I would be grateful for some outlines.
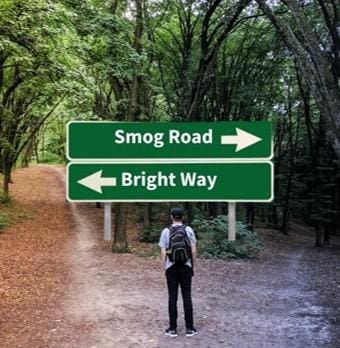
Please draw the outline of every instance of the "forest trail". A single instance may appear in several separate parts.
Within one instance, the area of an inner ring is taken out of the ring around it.
[[[313,248],[313,235],[295,234],[288,238],[268,230],[260,232],[266,244],[266,249],[255,261],[224,261],[198,260],[193,284],[193,296],[195,316],[195,325],[200,333],[191,339],[184,336],[181,299],[179,303],[179,338],[171,339],[162,334],[167,325],[167,296],[165,279],[160,269],[158,258],[140,257],[134,254],[112,254],[109,243],[102,240],[102,209],[96,209],[93,204],[70,204],[65,202],[65,176],[63,167],[41,165],[14,171],[13,196],[30,211],[31,218],[8,228],[0,238],[1,258],[6,261],[0,270],[0,305],[1,310],[0,333],[0,346],[4,348],[31,347],[93,348],[160,347],[233,347],[237,348],[308,347],[324,347],[335,348],[340,346],[340,338],[336,336],[340,323],[338,294],[340,283],[336,273],[329,271],[336,268],[340,253],[339,247],[321,251]],[[33,244],[28,229],[36,231],[37,244]],[[25,283],[24,279],[28,270],[34,270],[34,276]]]

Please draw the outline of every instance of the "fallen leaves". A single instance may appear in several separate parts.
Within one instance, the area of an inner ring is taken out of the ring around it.
[[[127,347],[132,346],[165,347],[169,344],[162,334],[167,321],[167,304],[165,279],[159,268],[158,250],[138,242],[138,227],[132,220],[129,225],[129,242],[136,254],[111,254],[111,244],[102,240],[102,209],[94,209],[93,205],[66,205],[65,199],[62,168],[51,168],[47,166],[34,166],[27,169],[17,170],[13,176],[15,183],[12,187],[15,206],[27,211],[27,218],[9,227],[0,236],[1,263],[0,268],[0,348],[41,347]],[[340,346],[336,338],[340,305],[339,290],[339,245],[334,245],[321,251],[313,248],[313,234],[292,233],[288,236],[266,229],[258,231],[264,240],[265,248],[256,259],[244,261],[198,260],[193,285],[193,294],[195,318],[200,333],[199,340],[193,341],[197,347],[233,346],[238,347],[252,346],[259,347],[265,342],[270,346],[302,347],[312,343],[321,346],[333,339],[334,346]],[[178,337],[173,347],[184,347],[187,343],[184,337]],[[152,257],[137,257],[138,252],[158,256]]]
[[[2,320],[1,324],[0,347],[20,347],[27,339],[27,332],[39,337],[39,331],[43,322],[45,327],[50,315],[58,304],[54,300],[59,298],[67,283],[68,272],[63,257],[65,248],[70,235],[69,222],[70,217],[62,191],[58,188],[59,195],[55,194],[51,200],[50,192],[56,189],[56,185],[51,178],[48,168],[41,166],[35,166],[28,168],[16,170],[13,174],[13,183],[11,189],[13,200],[12,207],[13,211],[20,211],[21,220],[7,227],[0,236],[1,263],[0,268],[0,307]],[[45,338],[41,338],[44,343]]]

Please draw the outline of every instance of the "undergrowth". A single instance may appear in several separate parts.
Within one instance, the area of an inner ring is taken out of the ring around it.
[[[14,200],[10,199],[7,195],[5,199],[2,199],[2,197],[0,194],[0,233],[2,233],[5,228],[13,224],[18,223],[22,221],[27,219],[31,219],[32,217],[31,213],[23,206],[19,204]]]
[[[159,241],[161,232],[165,226],[164,225],[164,224],[157,223],[153,223],[148,226],[144,227],[143,228],[140,232],[139,235],[139,240],[140,242],[151,243],[156,243]]]
[[[0,215],[0,232],[4,229],[8,222],[6,215],[5,217],[1,212]]]
[[[194,219],[192,225],[199,239],[199,244],[200,256],[204,258],[234,259],[237,258],[253,258],[261,249],[263,245],[262,242],[256,232],[249,231],[246,226],[240,222],[237,222],[236,231],[236,241],[228,241],[228,219],[227,215],[220,215],[215,218],[210,218],[198,217]]]
[[[205,258],[227,259],[246,258],[254,258],[261,249],[263,245],[257,233],[248,230],[246,226],[240,222],[237,222],[236,239],[235,241],[228,241],[228,219],[227,215],[220,215],[215,218],[208,218],[200,216],[196,217],[191,224],[196,234],[198,240],[199,256]],[[164,224],[158,223],[154,223],[149,226],[145,227],[140,231],[139,240],[146,243],[158,243],[162,229],[164,228]]]

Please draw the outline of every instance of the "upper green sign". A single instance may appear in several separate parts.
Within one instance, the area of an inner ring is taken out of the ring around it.
[[[91,121],[72,121],[68,123],[67,138],[67,153],[69,160],[84,160],[93,161],[97,160],[142,159],[146,160],[151,159],[225,159],[229,158],[252,159],[270,159],[272,155],[272,136],[271,123],[267,121],[243,121],[184,123],[138,123]]]

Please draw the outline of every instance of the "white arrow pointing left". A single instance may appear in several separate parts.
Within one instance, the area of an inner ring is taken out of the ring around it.
[[[78,181],[78,183],[86,187],[99,193],[102,193],[102,187],[105,186],[116,186],[117,184],[117,180],[115,177],[107,178],[102,177],[102,170],[100,170]]]

